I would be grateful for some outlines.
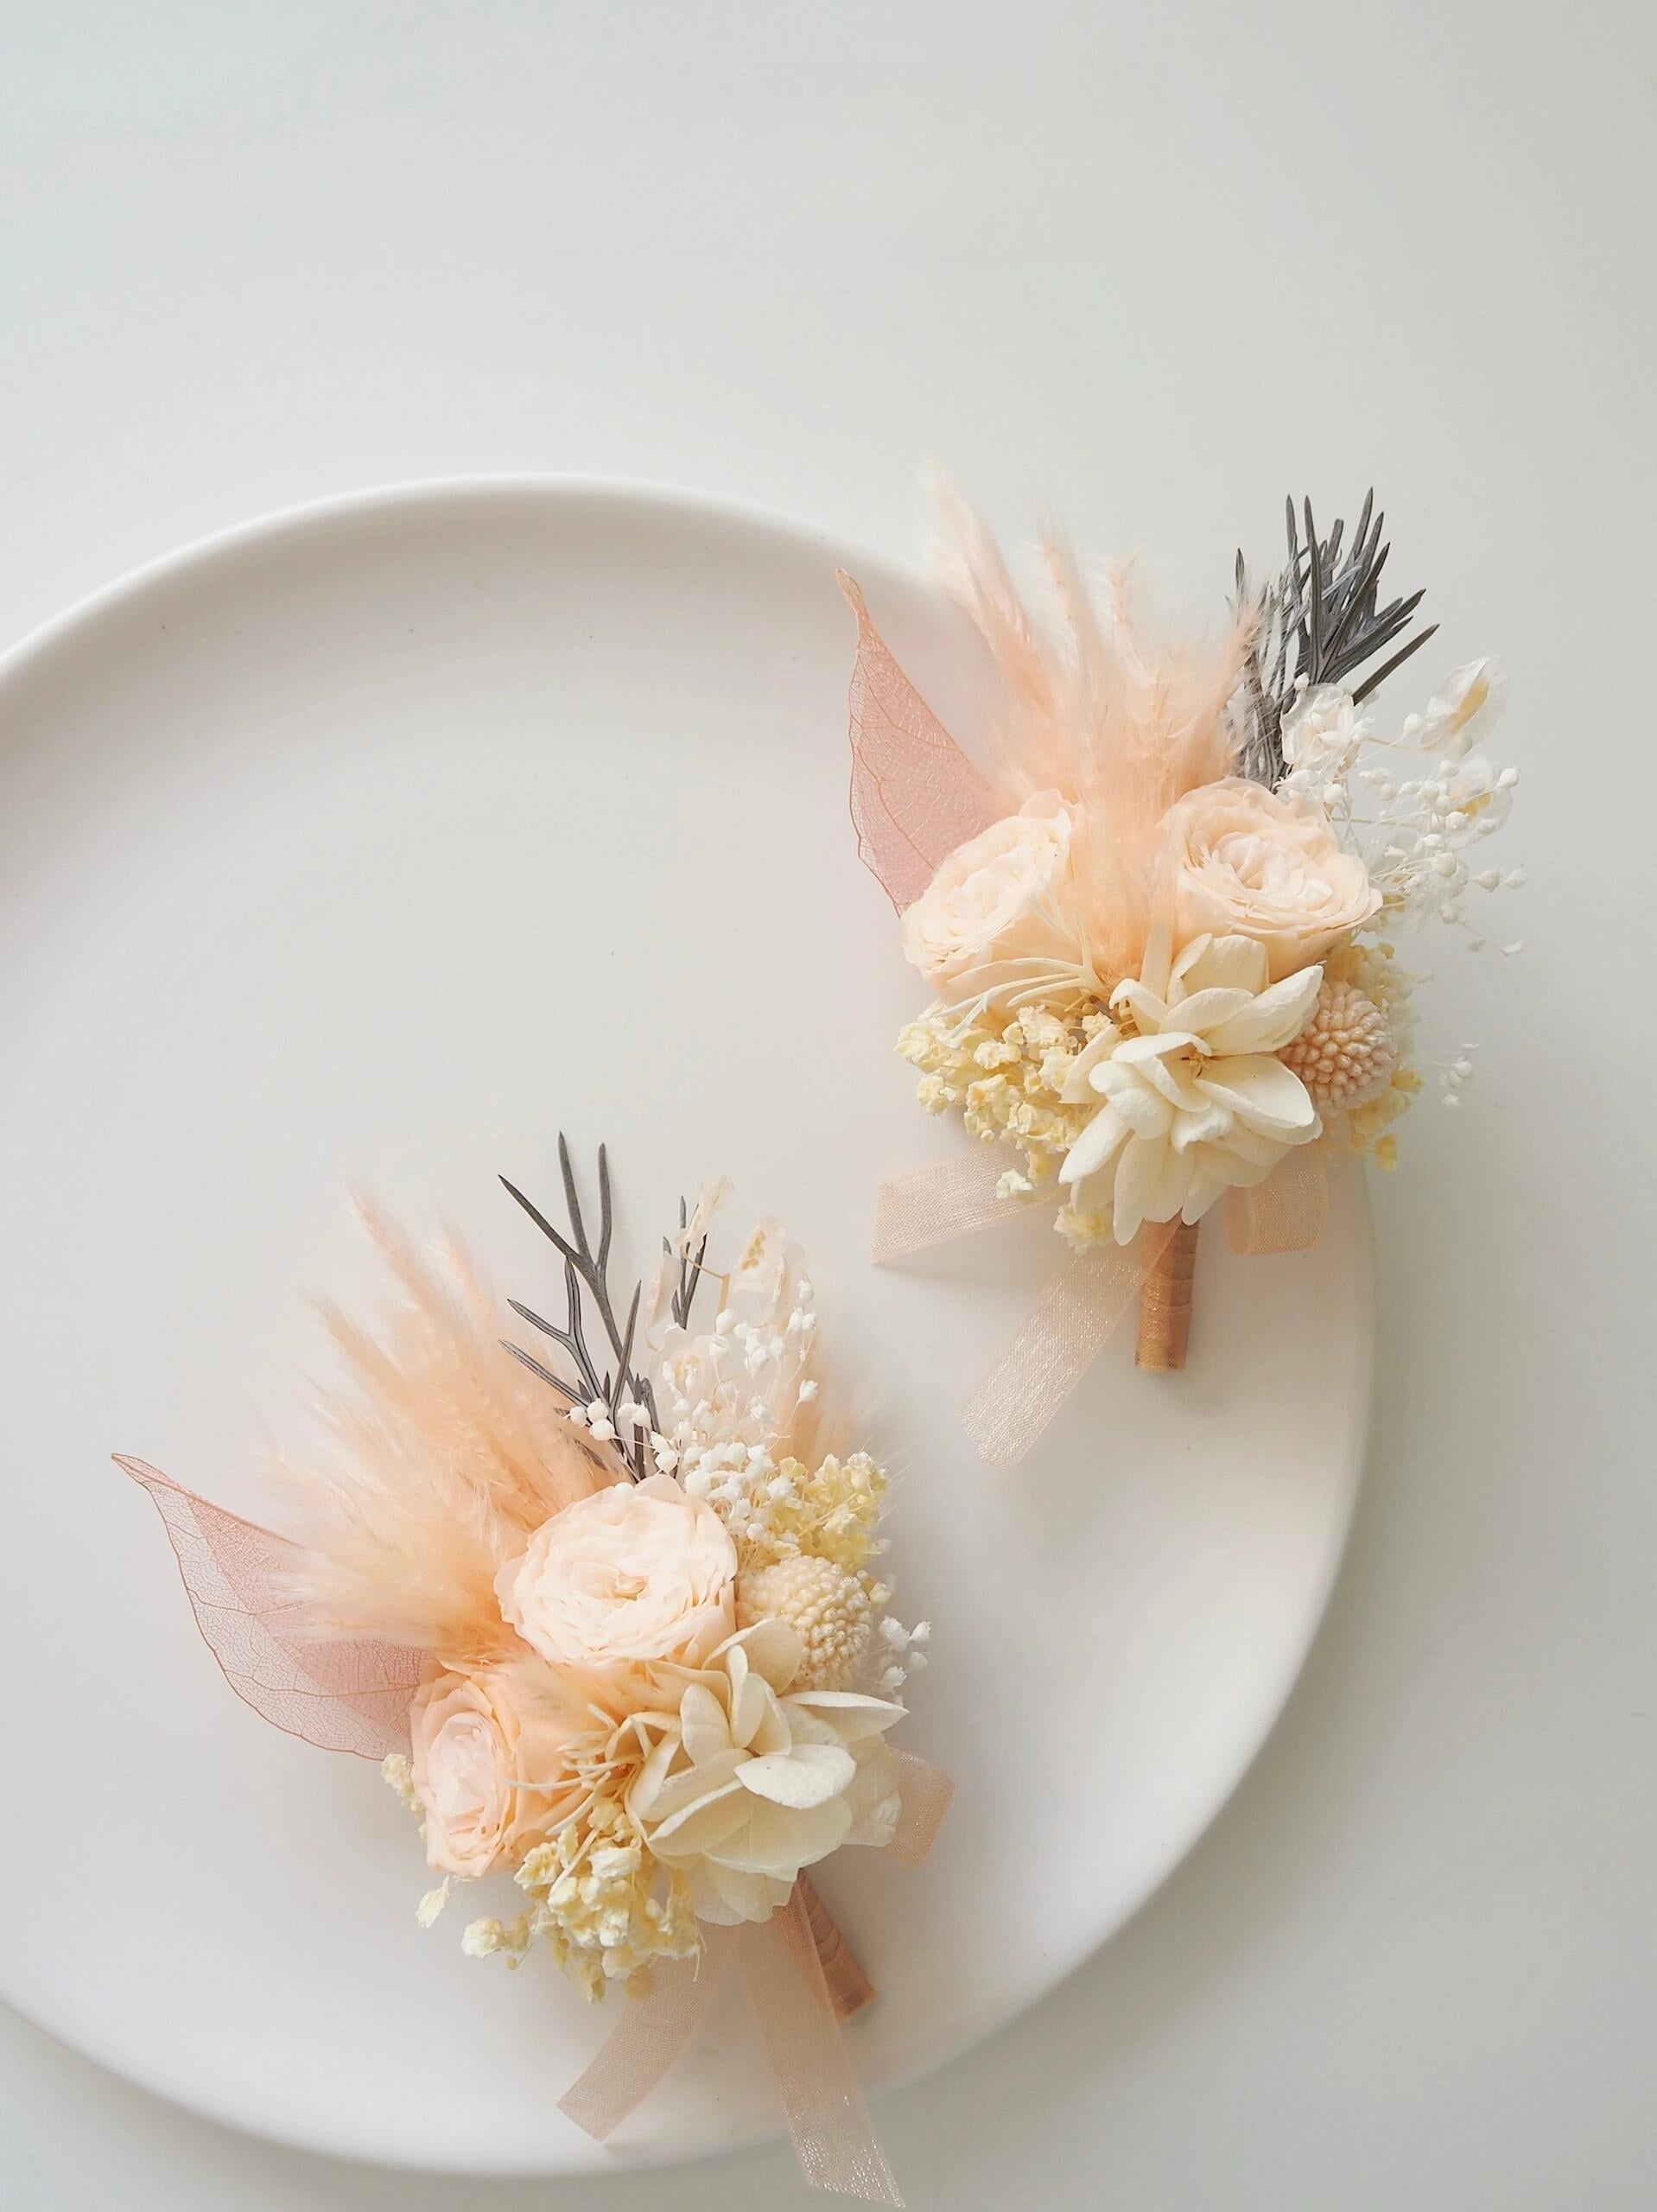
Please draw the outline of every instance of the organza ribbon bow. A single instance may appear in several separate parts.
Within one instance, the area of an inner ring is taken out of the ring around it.
[[[559,2101],[568,2118],[603,2142],[657,2086],[690,2038],[726,1973],[735,1969],[752,2009],[803,2174],[816,2188],[895,2208],[904,2202],[878,2141],[841,2034],[841,2024],[870,2001],[873,1993],[809,1883],[802,1876],[785,1906],[762,1924],[710,1930],[701,1957],[654,1969],[648,1995],[619,1999],[623,2017],[586,2071]],[[321,1748],[372,1759],[409,1748],[409,1707],[428,1669],[428,1654],[407,1647],[362,1639],[322,1640],[308,1632],[295,1605],[284,1596],[295,1548],[286,1539],[211,1503],[143,1461],[117,1454],[117,1463],[150,1494],[167,1529],[199,1630],[233,1690],[266,1721]],[[954,1793],[949,1780],[924,1759],[899,1751],[901,1815],[886,1854],[909,1866],[925,1859]]]
[[[850,806],[860,856],[901,913],[921,896],[948,855],[994,823],[1005,812],[986,782],[907,678],[875,628],[858,585],[842,571],[838,579],[858,620],[858,642],[848,697],[852,755]],[[1006,1349],[970,1395],[961,1415],[968,1440],[988,1464],[1010,1468],[1024,1458],[1122,1319],[1157,1283],[1182,1230],[1179,1221],[1145,1224],[1131,1246],[1104,1245],[1065,1254]],[[887,1264],[1053,1203],[1052,1192],[1001,1196],[1001,1180],[1014,1160],[1005,1146],[981,1142],[971,1152],[885,1180],[878,1195],[873,1258]],[[1321,1145],[1292,1149],[1260,1185],[1227,1192],[1227,1238],[1233,1249],[1250,1256],[1307,1249],[1318,1240],[1327,1211],[1327,1178]]]

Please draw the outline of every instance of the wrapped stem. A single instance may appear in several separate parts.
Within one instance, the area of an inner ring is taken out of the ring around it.
[[[1189,1341],[1198,1224],[1180,1223],[1160,1249],[1142,1287],[1136,1361],[1140,1368],[1158,1372],[1174,1372],[1185,1367]]]
[[[822,1967],[835,2018],[843,2023],[854,2018],[874,2001],[874,1988],[834,1918],[808,1877],[802,1872],[796,1884]]]

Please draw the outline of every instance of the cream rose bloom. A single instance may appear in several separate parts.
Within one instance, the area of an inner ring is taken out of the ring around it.
[[[924,893],[905,912],[902,925],[905,955],[924,976],[942,986],[987,964],[1019,959],[1076,960],[1077,939],[1067,911],[1075,904],[1068,885],[1076,824],[1072,810],[1055,791],[1032,797],[1019,813],[1000,821],[957,849],[943,861]]]
[[[1266,948],[1272,982],[1278,981],[1317,961],[1335,941],[1373,918],[1382,904],[1361,857],[1341,849],[1322,810],[1285,800],[1254,782],[1233,778],[1189,791],[1170,809],[1165,822],[1165,851],[1171,865],[1176,939],[1186,944],[1203,935],[1248,937]]]
[[[713,1509],[688,1497],[676,1481],[659,1473],[641,1483],[613,1484],[564,1509],[536,1532],[524,1554],[501,1569],[495,1583],[504,1617],[536,1652],[554,1666],[597,1673],[659,1661],[696,1664],[734,1628],[735,1548]]]
[[[423,1814],[428,1859],[434,1871],[473,1878],[513,1863],[577,1807],[582,1790],[568,1762],[570,1737],[592,1723],[562,1697],[556,1686],[534,1662],[466,1672],[444,1671],[418,1691],[410,1708],[411,1776]]]
[[[663,1727],[628,1794],[626,1806],[656,1857],[687,1875],[698,1917],[725,1924],[764,1920],[788,1898],[799,1872],[845,1844],[886,1845],[896,1830],[900,1808],[897,1760],[880,1738],[905,1710],[896,1703],[848,1690],[794,1688],[806,1649],[790,1624],[770,1618],[729,1639],[700,1670],[687,1673],[676,1717],[658,1724]]]

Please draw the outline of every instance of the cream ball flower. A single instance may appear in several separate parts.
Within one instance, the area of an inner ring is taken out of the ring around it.
[[[619,1483],[570,1504],[536,1530],[524,1554],[501,1569],[495,1584],[504,1617],[537,1654],[554,1666],[600,1673],[661,1660],[696,1664],[729,1634],[734,1624],[735,1548],[724,1525],[712,1508],[687,1496],[676,1480],[658,1473],[638,1484]]]
[[[1387,1090],[1398,1065],[1397,1051],[1385,1013],[1368,995],[1350,982],[1324,978],[1311,1014],[1298,1036],[1283,1049],[1281,1058],[1302,1080],[1319,1113],[1348,1113],[1372,1102]]]
[[[626,1796],[625,1808],[656,1858],[687,1876],[698,1917],[725,1924],[763,1920],[788,1898],[798,1873],[844,1844],[885,1845],[895,1831],[898,1809],[897,1762],[880,1738],[905,1710],[895,1703],[846,1690],[795,1688],[805,1648],[790,1626],[772,1618],[730,1637],[702,1670],[685,1670],[678,1713],[666,1722]]]
[[[845,1688],[870,1649],[873,1635],[873,1608],[860,1579],[829,1559],[799,1554],[742,1575],[737,1588],[737,1623],[743,1630],[767,1618],[784,1620],[800,1637],[804,1653],[793,1682],[794,1688]]]
[[[592,1723],[537,1662],[525,1662],[473,1671],[443,1671],[417,1691],[409,1711],[413,1790],[422,1815],[429,1862],[435,1872],[475,1878],[517,1860],[577,1807],[583,1790],[568,1758],[572,1738]]]
[[[1070,912],[1075,899],[1070,883],[1070,856],[1076,826],[1073,810],[1054,791],[1031,798],[1018,814],[1002,819],[957,849],[941,863],[927,888],[903,915],[902,933],[905,956],[925,976],[942,988],[989,965],[1013,961],[1075,964],[1080,941]]]
[[[1246,936],[1265,947],[1274,982],[1311,964],[1336,940],[1373,918],[1382,904],[1362,858],[1342,849],[1323,810],[1287,800],[1248,780],[1229,779],[1189,791],[1169,810],[1164,826],[1165,854],[1170,868],[1176,938],[1186,944],[1203,934]]]
[[[1143,1222],[1197,1221],[1224,1189],[1260,1182],[1286,1151],[1320,1135],[1318,1115],[1301,1078],[1276,1055],[1299,1033],[1318,995],[1323,969],[1310,967],[1273,984],[1265,948],[1251,937],[1201,935],[1170,963],[1166,930],[1153,936],[1140,980],[1121,983],[1110,1000],[1116,1020],[1097,1034],[1078,1057],[1063,1093],[1067,1103],[1083,1103],[1094,1094],[1103,1101],[1058,1170],[1078,1212],[1109,1216],[1117,1243],[1128,1243]]]

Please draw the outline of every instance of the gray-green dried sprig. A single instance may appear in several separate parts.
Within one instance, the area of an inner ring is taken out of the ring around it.
[[[1341,684],[1404,634],[1424,596],[1423,590],[1381,606],[1378,585],[1391,547],[1381,541],[1385,515],[1374,513],[1372,488],[1345,551],[1345,524],[1337,518],[1326,538],[1319,539],[1309,499],[1304,502],[1304,543],[1292,496],[1285,503],[1289,561],[1279,576],[1253,596],[1257,626],[1236,704],[1241,728],[1238,766],[1242,774],[1274,787],[1286,770],[1281,740],[1282,720],[1302,690],[1319,684]],[[1362,702],[1436,632],[1437,624],[1418,632],[1352,690],[1355,702]],[[1239,550],[1236,564],[1236,601],[1240,610],[1249,607],[1251,596],[1244,557]]]
[[[660,1426],[652,1383],[632,1363],[642,1296],[642,1283],[634,1287],[625,1321],[619,1321],[608,1281],[613,1227],[613,1213],[606,1147],[598,1148],[599,1226],[597,1247],[591,1242],[566,1139],[560,1132],[558,1152],[569,1234],[562,1233],[522,1191],[504,1176],[499,1179],[510,1195],[560,1252],[563,1259],[567,1314],[561,1328],[516,1300],[508,1301],[514,1313],[562,1348],[575,1369],[576,1382],[558,1374],[519,1346],[503,1339],[504,1348],[562,1395],[570,1406],[602,1406],[617,1433],[616,1446],[637,1481],[651,1472],[650,1452]],[[682,1326],[687,1322],[701,1274],[706,1239],[694,1259],[682,1257],[672,1304],[674,1319]],[[584,1312],[589,1304],[604,1335],[613,1363],[600,1370],[587,1341]],[[648,1429],[635,1424],[630,1436],[623,1431],[619,1410],[629,1399],[648,1415]],[[688,1217],[682,1199],[681,1227]]]

